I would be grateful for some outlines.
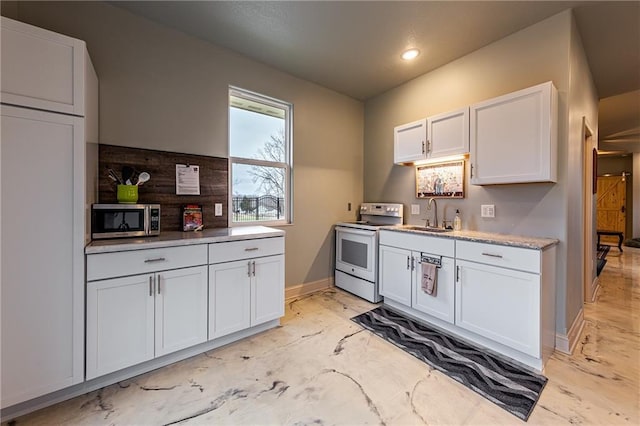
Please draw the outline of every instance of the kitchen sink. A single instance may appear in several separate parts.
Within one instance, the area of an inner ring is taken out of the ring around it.
[[[450,232],[454,230],[452,229],[447,229],[428,226],[405,226],[404,229],[407,229],[416,231],[435,232],[439,233]]]

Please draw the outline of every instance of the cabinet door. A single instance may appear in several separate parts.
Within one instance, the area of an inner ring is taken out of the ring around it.
[[[284,255],[259,258],[252,261],[251,308],[251,325],[253,326],[282,317],[284,313]]]
[[[413,308],[420,311],[450,323],[454,323],[454,310],[455,304],[454,300],[455,288],[455,275],[454,260],[450,258],[442,258],[442,263],[441,267],[437,269],[436,294],[430,295],[423,291],[421,287],[422,269],[422,265],[417,257],[417,266],[415,270],[413,292]]]
[[[530,182],[556,182],[557,160],[557,110],[556,91],[552,84],[549,82],[470,106],[470,143],[472,167],[470,183],[479,185]]]
[[[85,42],[20,22],[2,17],[1,33],[2,67],[1,72],[2,102],[46,110],[62,112],[67,114],[84,115],[84,80]]]
[[[250,280],[252,272],[252,264],[250,260],[222,263],[209,266],[209,330],[208,335],[209,339],[216,338],[250,327]]]
[[[162,272],[155,275],[155,289],[156,293],[155,304],[156,314],[155,331],[155,357],[160,356],[207,341],[207,266],[200,266]]]
[[[469,108],[467,107],[462,109],[442,114],[440,114],[427,118],[428,128],[428,158],[435,158],[453,155],[464,154],[469,152]]]
[[[154,303],[153,273],[87,283],[87,351],[86,372],[87,380],[106,374],[152,359],[154,355]]]
[[[1,366],[1,406],[6,407],[84,381],[84,126],[81,118],[2,105],[1,144],[1,259]],[[1,62],[7,63],[3,49]]]
[[[456,286],[456,325],[495,341],[535,357],[540,357],[540,284],[539,275],[481,264],[467,261],[457,260],[455,265],[459,268]]]
[[[380,268],[379,272],[380,294],[387,298],[403,304],[407,306],[411,306],[412,271],[411,269],[412,255],[411,251],[381,245],[379,248],[379,256]]]
[[[426,141],[427,132],[426,119],[422,119],[414,122],[405,124],[394,128],[394,163],[401,163],[410,162],[426,158]]]

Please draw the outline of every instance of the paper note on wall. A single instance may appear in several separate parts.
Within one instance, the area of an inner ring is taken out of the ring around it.
[[[199,166],[193,165],[176,164],[176,195],[200,195]]]

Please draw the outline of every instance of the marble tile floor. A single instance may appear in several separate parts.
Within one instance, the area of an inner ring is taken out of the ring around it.
[[[253,337],[73,399],[16,419],[14,425],[166,425],[170,424],[199,425],[365,425],[515,425],[523,422],[477,394],[353,323],[350,318],[375,306],[339,290],[327,290],[289,303],[281,326]],[[600,277],[601,288],[596,302],[585,306],[586,325],[573,355],[554,353],[543,373],[550,379],[527,423],[534,425],[589,424],[595,425],[640,424],[640,249],[625,248],[622,254],[613,248],[609,253],[607,265]]]

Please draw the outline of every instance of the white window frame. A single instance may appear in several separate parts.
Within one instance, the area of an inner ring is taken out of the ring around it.
[[[287,102],[234,86],[229,86],[229,100],[231,96],[238,97],[272,106],[285,111],[285,162],[276,162],[272,161],[239,157],[231,157],[231,151],[230,110],[232,106],[228,101],[228,147],[229,153],[228,174],[229,178],[228,185],[229,190],[228,199],[228,222],[230,227],[241,226],[254,226],[258,225],[269,226],[279,226],[293,223],[293,127],[293,105]],[[285,192],[284,197],[285,203],[284,218],[277,220],[266,221],[266,220],[235,222],[233,220],[233,164],[253,165],[257,166],[280,167],[285,169]]]

